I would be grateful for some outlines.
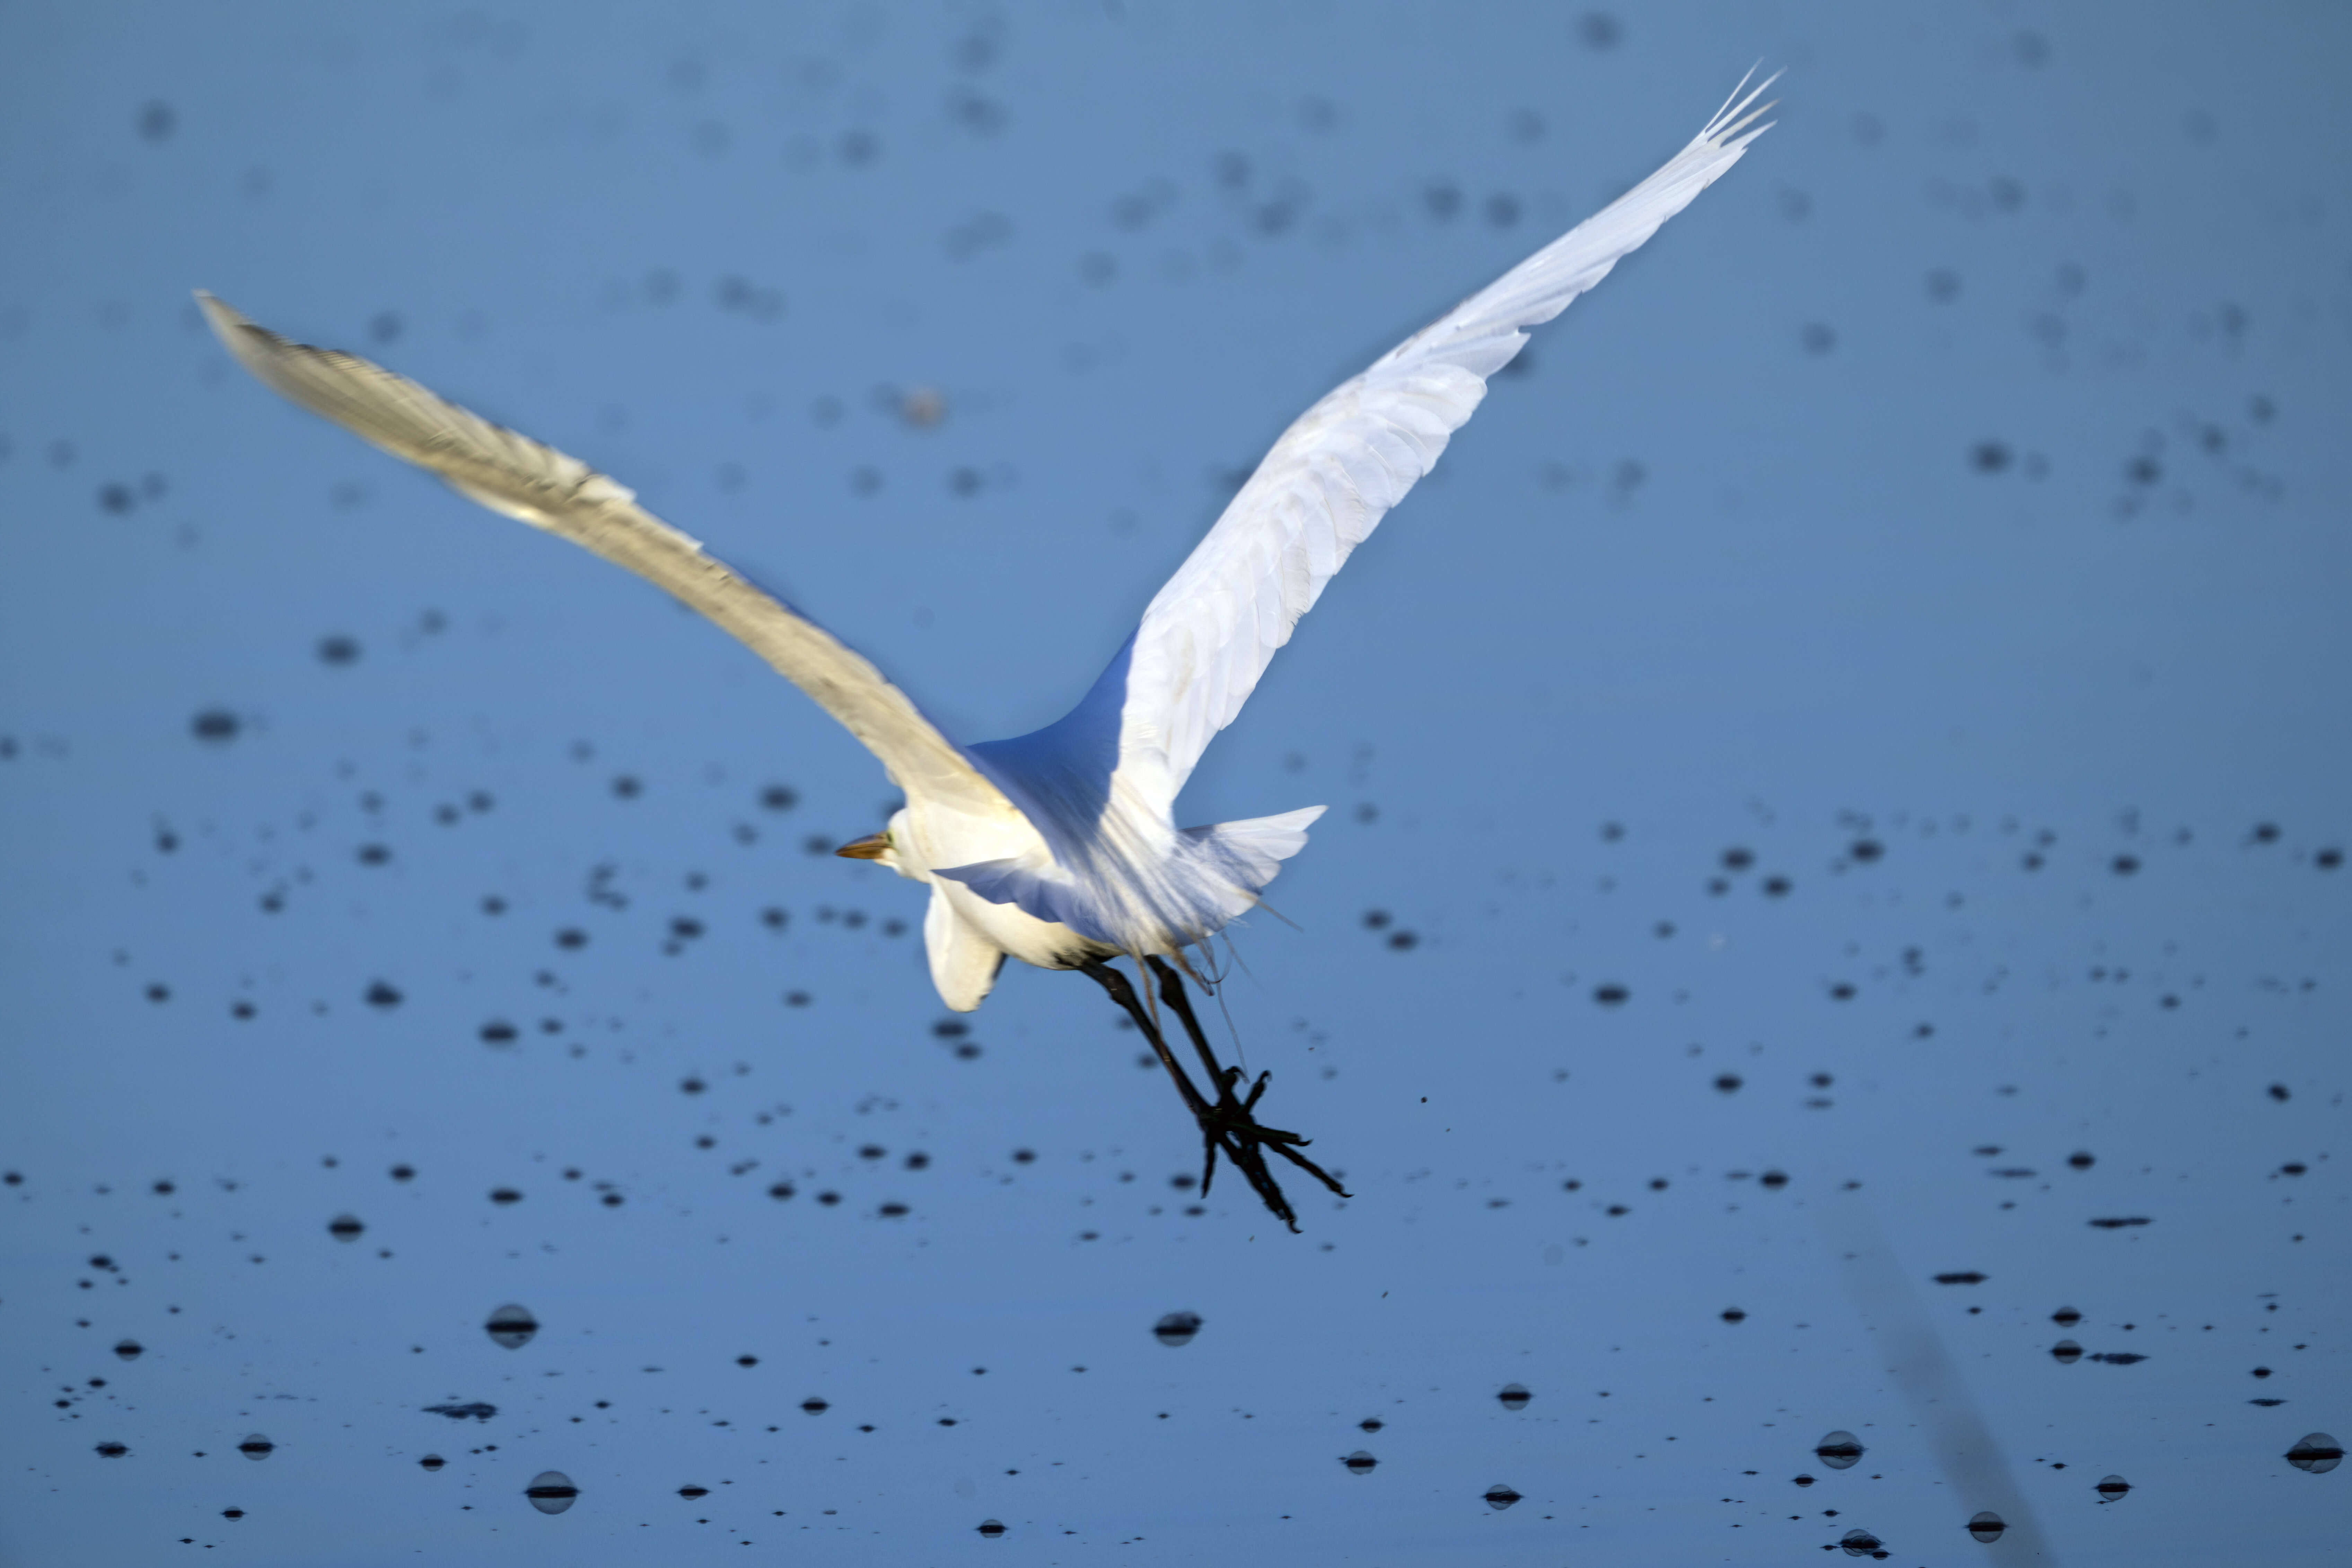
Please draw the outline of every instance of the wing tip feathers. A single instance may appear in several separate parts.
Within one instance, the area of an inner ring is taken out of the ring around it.
[[[1697,142],[1735,153],[1742,151],[1773,123],[1758,125],[1754,123],[1778,105],[1778,99],[1759,105],[1756,102],[1785,74],[1785,67],[1749,87],[1762,62],[1750,67],[1720,110],[1700,132]]]

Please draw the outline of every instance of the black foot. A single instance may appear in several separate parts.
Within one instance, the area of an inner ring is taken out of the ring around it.
[[[1265,1126],[1255,1120],[1254,1108],[1266,1090],[1271,1073],[1261,1073],[1244,1099],[1234,1094],[1243,1076],[1240,1068],[1220,1066],[1207,1042],[1176,969],[1156,956],[1145,961],[1160,980],[1160,999],[1181,1022],[1214,1087],[1215,1100],[1204,1099],[1181,1066],[1124,975],[1097,960],[1080,966],[1125,1009],[1151,1045],[1193,1114],[1204,1140],[1204,1168],[1201,1189],[1204,1197],[1209,1193],[1220,1151],[1244,1176],[1265,1206],[1295,1234],[1298,1229],[1296,1215],[1265,1163],[1263,1151],[1269,1150],[1311,1174],[1339,1197],[1351,1196],[1330,1174],[1297,1151],[1310,1142],[1294,1132]]]

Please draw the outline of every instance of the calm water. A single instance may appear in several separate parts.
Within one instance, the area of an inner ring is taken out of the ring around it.
[[[0,510],[16,563],[0,579],[0,1562],[751,1561],[1765,1564],[1844,1550],[1899,1563],[2336,1562],[2347,1529],[2344,1069],[2352,289],[2339,87],[2352,22],[2319,10],[1482,7],[1091,6],[400,10],[15,7],[0,23]],[[200,285],[291,335],[362,351],[591,460],[871,653],[966,739],[1020,732],[1074,700],[1272,436],[1333,382],[1664,160],[1758,57],[1788,67],[1783,120],[1740,167],[1552,328],[1328,595],[1186,795],[1191,821],[1332,806],[1238,943],[1226,1001],[1240,1052],[1354,1199],[1289,1184],[1305,1234],[1286,1236],[1225,1173],[1204,1200],[1181,1108],[1094,986],[1024,971],[968,1020],[944,1016],[922,975],[916,889],[824,852],[879,826],[890,792],[870,758],[741,650],[613,569],[481,511],[276,401],[226,364],[186,302]]]

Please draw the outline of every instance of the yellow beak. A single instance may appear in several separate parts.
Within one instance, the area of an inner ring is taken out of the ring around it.
[[[845,845],[834,851],[837,857],[868,860],[878,859],[892,848],[887,833],[877,833]]]

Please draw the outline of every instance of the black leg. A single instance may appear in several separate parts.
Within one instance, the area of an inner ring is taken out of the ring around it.
[[[1124,1009],[1152,1047],[1203,1131],[1204,1166],[1200,1191],[1205,1197],[1213,1181],[1220,1139],[1214,1128],[1217,1113],[1199,1092],[1165,1042],[1163,1035],[1121,973],[1100,960],[1087,960],[1077,967],[1094,980]],[[1214,1081],[1214,1059],[1205,1056]]]
[[[1124,975],[1101,961],[1089,959],[1078,965],[1079,970],[1096,981],[1129,1016],[1147,1039],[1197,1120],[1210,1116],[1210,1108],[1165,1043],[1161,1034]]]
[[[1220,1066],[1192,1006],[1178,970],[1155,955],[1146,961],[1160,984],[1160,999],[1181,1023],[1218,1093],[1215,1105],[1196,1110],[1208,1153],[1202,1191],[1205,1196],[1220,1146],[1269,1209],[1296,1233],[1296,1215],[1266,1166],[1260,1148],[1268,1148],[1318,1179],[1328,1189],[1343,1197],[1349,1196],[1338,1181],[1297,1151],[1309,1142],[1295,1132],[1262,1126],[1251,1113],[1270,1081],[1270,1073],[1262,1073],[1244,1100],[1234,1093],[1242,1078],[1241,1068]]]

